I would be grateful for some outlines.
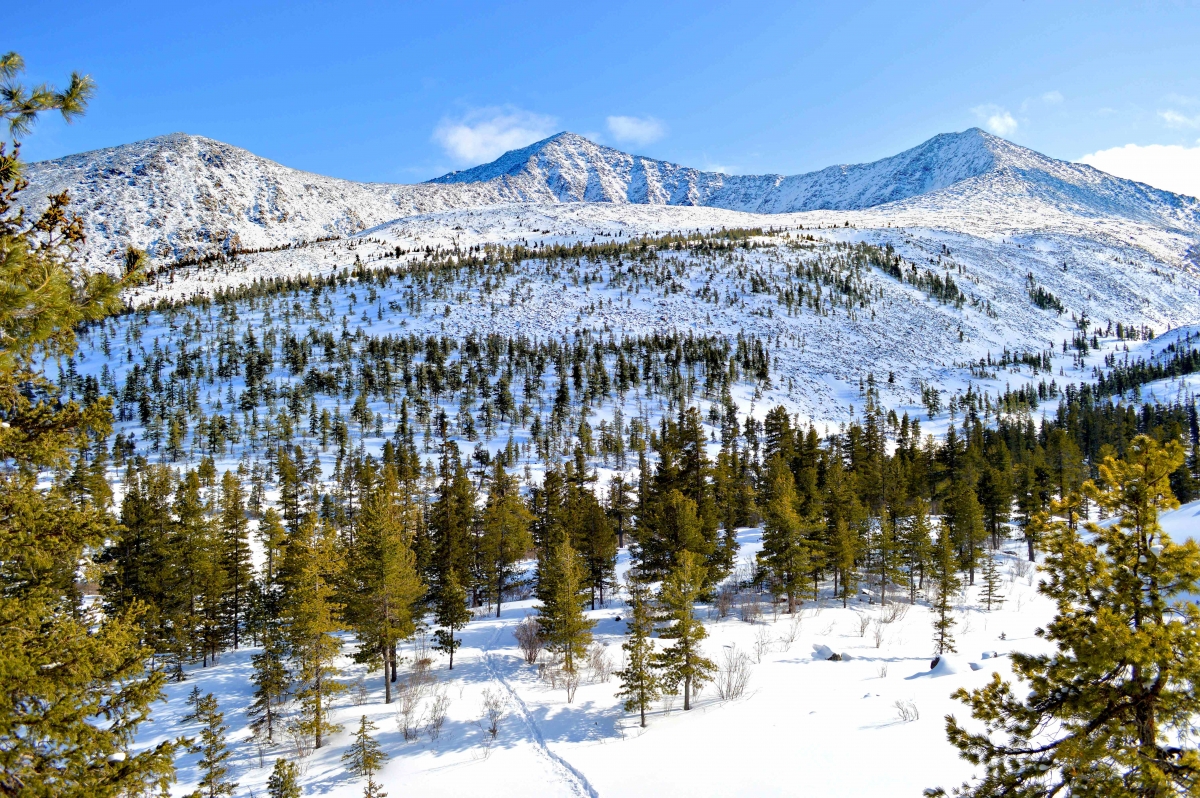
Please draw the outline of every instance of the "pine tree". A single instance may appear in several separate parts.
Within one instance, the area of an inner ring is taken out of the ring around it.
[[[918,498],[912,504],[908,518],[901,526],[901,547],[903,563],[902,567],[909,587],[910,603],[915,603],[918,589],[922,588],[933,549],[932,545],[927,502]]]
[[[592,639],[591,630],[595,623],[584,615],[584,604],[587,600],[584,568],[580,557],[566,539],[558,545],[549,558],[545,578],[547,582],[543,595],[543,604],[538,616],[540,634],[548,650],[562,657],[564,671],[574,673],[579,661],[584,658]]]
[[[990,612],[994,606],[998,607],[1002,605],[1004,597],[1001,593],[1002,579],[997,560],[994,554],[990,552],[985,552],[981,569],[981,575],[983,586],[982,595],[987,611]]]
[[[121,308],[120,293],[142,279],[143,254],[129,250],[116,278],[104,270],[85,270],[74,255],[83,241],[83,223],[70,213],[67,194],[52,196],[43,214],[26,214],[20,163],[16,147],[0,156],[0,298],[0,410],[5,422],[0,432],[0,528],[0,662],[0,741],[0,792],[33,796],[107,796],[166,788],[172,778],[175,740],[137,753],[129,750],[138,727],[161,696],[166,673],[144,671],[150,656],[140,622],[143,609],[135,604],[102,616],[85,608],[75,583],[78,563],[118,536],[113,518],[93,504],[75,505],[60,478],[48,488],[37,483],[39,472],[71,473],[71,447],[87,436],[111,431],[111,403],[103,398],[85,407],[67,399],[40,371],[43,363],[72,355],[76,347],[75,331],[81,323],[99,320]],[[15,137],[29,132],[41,112],[60,110],[69,121],[83,112],[92,89],[92,80],[76,73],[65,91],[44,85],[29,89],[16,82],[25,65],[18,53],[0,55],[0,77],[6,84],[0,115]]]
[[[604,588],[614,577],[617,553],[617,538],[607,516],[590,490],[586,489],[571,490],[572,498],[568,505],[569,523],[573,545],[582,557],[586,583],[591,597],[591,609],[596,609],[597,598],[604,602]]]
[[[974,585],[975,575],[983,545],[988,537],[983,522],[983,513],[974,489],[966,481],[958,481],[952,487],[947,502],[948,513],[942,525],[948,528],[959,553],[960,569],[967,572],[969,576],[969,584]]]
[[[387,795],[373,779],[389,757],[369,733],[378,727],[363,714],[360,721],[360,725],[353,735],[353,740],[341,759],[356,777],[368,779],[364,791],[364,798],[383,798]]]
[[[958,790],[962,795],[1028,797],[1061,794],[1117,798],[1195,794],[1200,777],[1200,755],[1192,735],[1195,719],[1194,685],[1200,682],[1200,653],[1195,632],[1200,616],[1196,605],[1177,597],[1196,593],[1200,582],[1200,549],[1194,541],[1176,545],[1160,528],[1159,513],[1179,506],[1169,490],[1170,477],[1185,457],[1177,440],[1161,445],[1145,435],[1131,441],[1123,461],[1107,456],[1099,466],[1100,483],[1084,483],[1085,494],[1121,519],[1110,525],[1087,524],[1088,538],[1061,519],[1046,524],[1046,570],[1050,575],[1038,589],[1056,602],[1056,618],[1038,634],[1058,647],[1052,654],[1012,654],[1014,672],[1029,688],[1015,690],[997,674],[985,688],[955,693],[984,727],[981,732],[968,732],[951,715],[947,720],[948,737],[966,759],[986,769],[981,779]]]
[[[694,689],[708,680],[716,665],[701,654],[700,643],[708,636],[703,624],[694,614],[694,604],[702,595],[706,578],[705,569],[698,556],[690,552],[683,552],[679,565],[662,583],[660,600],[666,617],[672,624],[660,634],[663,638],[674,639],[674,643],[655,656],[655,661],[663,671],[663,681],[671,692],[677,691],[679,684],[683,685],[685,711],[691,709],[691,697]]]
[[[957,571],[958,561],[953,541],[949,531],[944,525],[938,533],[930,563],[930,576],[934,592],[932,602],[935,654],[940,655],[956,652],[952,630],[956,622],[953,616],[954,598],[963,585]]]
[[[267,792],[268,798],[301,798],[302,794],[299,782],[299,773],[295,764],[279,756],[275,761],[272,771],[267,782]]]
[[[641,725],[644,729],[646,725],[646,710],[660,694],[662,686],[655,667],[653,638],[654,618],[650,605],[650,587],[635,570],[627,572],[626,582],[629,598],[628,638],[622,647],[626,655],[626,667],[616,674],[621,680],[621,687],[615,696],[624,699],[623,708],[626,712],[638,711]]]
[[[265,734],[267,740],[273,742],[280,709],[285,701],[290,685],[290,676],[286,664],[286,649],[280,633],[272,627],[268,627],[263,638],[262,651],[251,656],[254,672],[250,680],[256,686],[252,702],[247,710],[247,715],[251,721],[250,726],[255,734]]]
[[[764,508],[762,550],[758,556],[760,561],[765,564],[787,598],[788,614],[794,614],[810,567],[807,536],[811,526],[804,523],[799,513],[794,477],[780,455],[771,459],[767,478],[769,499]]]
[[[467,597],[455,571],[451,568],[436,596],[435,620],[442,627],[435,632],[435,649],[449,656],[449,669],[453,670],[454,653],[461,645],[461,639],[456,637],[457,630],[464,628],[470,620],[471,615],[466,603]]]
[[[219,521],[224,552],[223,562],[226,573],[225,581],[228,587],[228,594],[225,599],[230,617],[228,623],[232,633],[232,643],[235,650],[239,647],[239,634],[244,622],[249,584],[252,578],[252,570],[244,494],[240,481],[234,473],[227,470],[222,478],[219,500]]]
[[[341,641],[335,634],[340,628],[334,588],[341,566],[333,531],[310,514],[287,543],[283,569],[285,589],[284,603],[285,633],[298,687],[295,693],[301,704],[301,728],[313,738],[315,747],[321,748],[327,735],[339,729],[328,720],[329,703],[333,695],[343,691],[345,686],[336,681],[337,670],[334,663],[340,653]]]
[[[227,780],[228,770],[227,761],[231,755],[226,746],[225,737],[228,727],[224,722],[224,713],[220,711],[216,698],[210,692],[197,702],[195,711],[196,719],[201,725],[200,739],[196,746],[197,751],[202,755],[197,766],[202,774],[199,784],[200,788],[194,795],[204,798],[217,798],[233,795],[238,783]]]
[[[415,630],[414,606],[426,591],[416,571],[416,558],[411,545],[410,530],[415,523],[405,515],[416,509],[414,503],[400,500],[400,488],[393,466],[385,466],[380,483],[368,493],[357,521],[344,585],[346,618],[360,640],[356,660],[383,669],[385,703],[391,703],[391,683],[389,674],[393,653],[399,641],[411,637]]]
[[[504,591],[518,571],[517,565],[534,543],[529,528],[534,518],[521,499],[514,481],[496,459],[483,519],[480,546],[483,576],[488,596],[496,603],[496,618],[500,617]]]

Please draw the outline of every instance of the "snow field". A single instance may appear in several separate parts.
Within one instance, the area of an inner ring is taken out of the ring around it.
[[[343,658],[340,680],[351,685],[362,678],[367,702],[355,704],[355,689],[337,698],[333,719],[346,728],[301,763],[306,795],[358,796],[362,786],[342,770],[341,756],[362,713],[378,723],[377,739],[391,757],[379,780],[391,794],[528,796],[747,795],[909,795],[934,785],[952,786],[968,777],[971,770],[944,738],[944,714],[968,715],[949,695],[956,689],[981,687],[995,671],[1010,677],[1008,651],[1045,651],[1033,630],[1049,619],[1053,607],[1017,569],[1014,556],[1002,555],[1006,564],[1005,605],[984,613],[974,589],[967,590],[956,612],[957,654],[949,656],[950,673],[931,672],[931,626],[928,608],[920,602],[884,629],[877,648],[872,626],[860,635],[860,618],[878,619],[882,608],[864,598],[845,609],[830,597],[803,608],[795,640],[787,644],[792,620],[781,611],[776,618],[763,596],[763,619],[747,624],[735,613],[719,621],[711,605],[697,607],[709,633],[703,648],[717,662],[732,645],[756,659],[756,640],[765,645],[743,698],[723,703],[708,685],[691,712],[659,702],[644,731],[614,696],[619,680],[581,684],[573,701],[538,677],[538,665],[526,665],[512,638],[512,628],[536,609],[532,600],[505,604],[499,620],[492,611],[467,624],[453,672],[446,669],[446,657],[434,654],[436,684],[451,700],[440,738],[405,742],[396,719],[399,704],[384,705],[381,675]],[[192,685],[215,693],[225,713],[240,792],[262,791],[274,757],[296,755],[286,742],[263,753],[263,768],[240,707],[249,704],[252,648],[225,654],[217,666],[189,668],[187,681],[169,686],[166,703],[141,730],[140,746],[190,730],[177,724]],[[595,637],[620,665],[625,609],[619,600],[593,612]],[[485,689],[507,696],[507,713],[493,745],[480,723]],[[181,759],[175,795],[188,793],[198,779],[194,756]],[[740,530],[740,564],[748,566],[758,548],[760,530]],[[906,723],[899,718],[896,701],[914,704],[921,717]],[[845,657],[841,662],[815,659],[814,647],[825,645]],[[411,668],[411,644],[405,650],[404,680]],[[629,564],[622,550],[620,570]]]

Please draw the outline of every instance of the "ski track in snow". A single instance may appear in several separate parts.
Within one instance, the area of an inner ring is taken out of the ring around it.
[[[586,777],[575,767],[563,757],[551,750],[546,742],[539,726],[521,697],[504,676],[497,664],[492,651],[502,633],[510,627],[502,621],[482,651],[484,664],[492,679],[503,687],[516,707],[518,714],[540,752],[550,763],[553,769],[560,773],[562,783],[569,788],[572,794],[594,798],[599,798],[599,793]]]

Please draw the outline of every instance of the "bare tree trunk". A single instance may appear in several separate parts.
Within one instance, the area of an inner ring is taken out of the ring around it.
[[[387,647],[386,645],[382,647],[383,671],[383,678],[385,690],[385,704],[391,704],[391,683],[389,677],[389,659]]]

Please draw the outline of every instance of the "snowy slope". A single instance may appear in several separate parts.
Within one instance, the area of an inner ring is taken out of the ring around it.
[[[27,169],[30,186],[27,196],[41,198],[67,190],[84,219],[89,240],[88,257],[96,265],[112,262],[128,243],[148,250],[155,259],[166,262],[222,249],[254,249],[331,236],[346,235],[401,216],[447,208],[490,204],[506,199],[491,186],[390,185],[342,180],[290,169],[236,147],[202,137],[179,133],[34,164]]]
[[[551,204],[586,202],[614,205],[700,206],[771,215],[818,210],[873,212],[859,224],[906,224],[971,233],[1011,233],[1051,228],[1076,235],[1146,243],[1155,256],[1181,262],[1200,237],[1200,201],[1111,176],[1087,166],[1057,161],[976,129],[938,136],[899,155],[869,164],[832,167],[802,176],[730,176],[631,155],[566,132],[507,154],[493,162],[415,186],[355,183],[292,170],[232,146],[200,137],[177,134],[31,165],[29,197],[69,190],[84,216],[89,239],[87,255],[96,267],[111,262],[127,243],[149,249],[156,259],[166,262],[220,249],[258,249],[334,235],[347,235],[390,221],[437,211],[517,202]]]

